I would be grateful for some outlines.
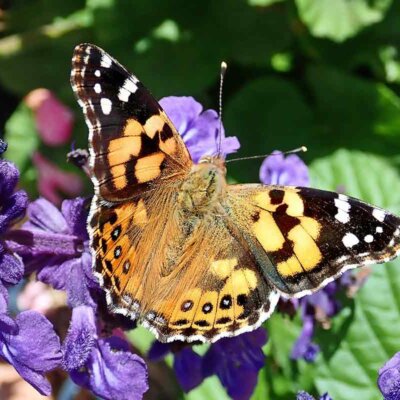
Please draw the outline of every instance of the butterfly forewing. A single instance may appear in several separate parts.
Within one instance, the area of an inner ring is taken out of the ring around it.
[[[400,219],[383,210],[342,194],[307,188],[253,185],[235,185],[230,187],[227,204],[227,208],[253,250],[265,277],[283,294],[298,297],[312,292],[322,287],[346,270],[360,266],[385,262],[395,257],[400,252]]]
[[[191,163],[190,156],[181,138],[160,106],[138,79],[100,48],[89,44],[82,44],[75,48],[72,64],[71,81],[73,89],[84,112],[89,129],[90,160],[96,192],[106,201],[119,201],[127,199],[149,189],[149,183],[162,179],[174,179],[179,175],[184,175],[190,169]]]

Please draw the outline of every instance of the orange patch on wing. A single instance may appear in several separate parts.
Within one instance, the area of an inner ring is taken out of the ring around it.
[[[125,172],[125,165],[123,164],[119,164],[121,165],[116,165],[111,168],[110,172],[113,178],[113,183],[118,190],[125,188],[127,185],[127,178]]]
[[[147,182],[156,178],[160,175],[161,170],[160,169],[161,164],[166,156],[163,153],[159,152],[154,154],[140,158],[137,160],[135,168],[135,177],[139,183]]]
[[[172,137],[168,139],[165,142],[161,141],[160,142],[159,146],[162,151],[167,154],[173,154],[176,150],[176,142],[175,138]]]
[[[143,199],[140,199],[137,205],[133,215],[133,220],[135,224],[140,225],[146,224],[148,221],[148,217],[146,208]]]
[[[140,136],[143,132],[143,128],[141,124],[136,120],[132,119],[129,119],[126,124],[124,130],[124,136]]]
[[[144,126],[144,129],[146,133],[150,138],[154,138],[154,137],[157,132],[161,132],[165,122],[163,118],[159,115],[153,115],[153,116],[149,118],[146,122]]]
[[[110,165],[114,165],[122,163],[129,161],[132,156],[138,156],[140,152],[141,148],[141,136],[136,136],[134,137],[123,137],[111,140],[109,143],[108,151],[109,151],[107,156]]]

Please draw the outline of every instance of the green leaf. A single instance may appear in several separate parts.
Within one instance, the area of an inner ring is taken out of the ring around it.
[[[229,400],[230,398],[226,393],[225,389],[222,386],[219,380],[216,376],[213,376],[208,378],[198,387],[188,393],[183,397],[187,400]]]
[[[259,6],[263,7],[268,6],[272,4],[285,1],[286,0],[248,0],[248,4],[252,6]]]
[[[303,21],[308,27],[313,35],[319,37],[325,37],[333,40],[339,42],[343,41],[356,34],[365,27],[378,22],[383,19],[387,10],[391,4],[393,0],[377,0],[373,1],[361,0],[337,0],[333,2],[330,0],[295,0],[297,5],[300,16]]]
[[[211,57],[217,62],[221,60],[229,61],[233,60],[243,65],[250,66],[268,66],[272,55],[287,50],[293,39],[291,30],[287,28],[286,3],[280,3],[273,7],[254,7],[243,1],[222,0],[216,1],[209,0],[205,2],[198,2],[203,11],[207,10],[206,18],[196,21],[191,29],[194,35],[193,41],[197,48]]]
[[[236,93],[225,107],[224,118],[224,124],[227,134],[231,136],[237,135],[241,143],[240,156],[254,155],[271,152],[276,149],[291,149],[305,144],[309,145],[313,133],[312,116],[311,112],[304,100],[295,86],[290,82],[280,78],[266,77],[253,80]],[[244,169],[242,163],[233,163],[229,165],[229,172],[238,180],[243,182],[258,181],[258,174],[259,164],[255,162],[247,162]]]
[[[334,352],[328,351],[332,343],[320,343],[324,354],[315,362],[315,383],[321,394],[327,391],[334,398],[373,400],[381,398],[376,382],[379,368],[396,352],[400,349],[400,288],[399,259],[384,265],[372,267],[373,272],[362,289],[356,295],[351,315],[346,315],[348,326],[336,335],[331,335],[331,340],[336,340],[337,346]],[[400,211],[400,180],[399,173],[389,161],[377,156],[355,151],[340,150],[330,156],[313,162],[310,168],[314,185],[326,189],[334,190],[339,186],[343,186],[348,194],[393,211]]]
[[[8,149],[6,153],[7,159],[13,161],[21,171],[24,171],[30,163],[32,153],[38,148],[39,142],[39,138],[35,123],[34,117],[32,111],[22,102],[6,123],[5,128],[5,139],[8,143]]]
[[[339,147],[347,147],[383,153],[397,154],[400,150],[400,99],[396,93],[383,84],[369,80],[361,79],[332,68],[324,67],[310,67],[307,72],[307,77],[315,104],[315,112],[319,127],[319,141],[312,144],[321,148],[321,152],[328,153]],[[305,143],[311,147],[310,143]]]

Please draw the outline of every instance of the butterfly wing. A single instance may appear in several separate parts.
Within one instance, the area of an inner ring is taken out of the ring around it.
[[[93,174],[92,178],[96,192],[101,198],[110,202],[126,200],[149,189],[153,181],[175,179],[186,174],[192,164],[190,156],[181,138],[165,113],[157,102],[138,79],[100,48],[90,44],[80,44],[75,49],[72,62],[71,82],[72,87],[84,112],[89,131],[90,163]]]
[[[245,243],[239,241],[226,224],[226,216],[222,210],[209,218],[196,218],[188,221],[179,213],[173,191],[164,197],[163,207],[168,207],[176,218],[160,214],[154,202],[160,197],[155,196],[136,203],[132,202],[123,206],[108,207],[98,204],[92,218],[94,229],[93,245],[96,252],[96,270],[107,293],[108,302],[113,311],[136,319],[155,333],[158,339],[165,342],[179,339],[189,341],[199,340],[205,342],[213,341],[225,336],[233,336],[256,328],[271,314],[278,300],[279,294],[262,275],[255,259]],[[157,246],[153,245],[157,237]]]
[[[345,271],[360,266],[386,262],[398,255],[400,251],[400,219],[386,211],[345,195],[316,189],[275,186],[251,185],[233,185],[229,187],[225,206],[249,245],[258,262],[264,277],[278,290],[285,295],[299,297],[312,292],[326,285]]]

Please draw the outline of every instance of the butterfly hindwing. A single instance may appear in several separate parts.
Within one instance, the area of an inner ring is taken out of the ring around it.
[[[128,199],[141,192],[148,190],[150,182],[161,179],[175,178],[186,173],[191,165],[190,156],[181,138],[160,106],[139,80],[105,52],[96,46],[88,44],[81,44],[75,48],[72,64],[71,81],[73,89],[84,112],[89,129],[90,160],[96,192],[106,201],[119,201]]]
[[[250,185],[237,185],[229,187],[228,206],[239,225],[239,229],[243,232],[262,268],[265,277],[281,292],[287,295],[298,297],[312,292],[322,287],[346,270],[360,266],[385,262],[395,257],[400,251],[400,219],[386,211],[345,195],[316,189],[274,186]]]
[[[160,340],[214,341],[221,337],[232,336],[259,326],[273,311],[279,296],[277,292],[260,273],[254,257],[240,244],[225,225],[223,217],[219,216],[209,219],[193,221],[189,232],[182,234],[188,222],[180,218],[176,221],[159,214],[151,198],[141,202],[131,202],[124,205],[105,206],[96,201],[91,222],[94,228],[92,244],[95,250],[96,273],[106,291],[109,304],[114,311],[136,319],[153,331]],[[158,237],[157,248],[152,247],[146,238]],[[167,206],[179,214],[172,201]]]

